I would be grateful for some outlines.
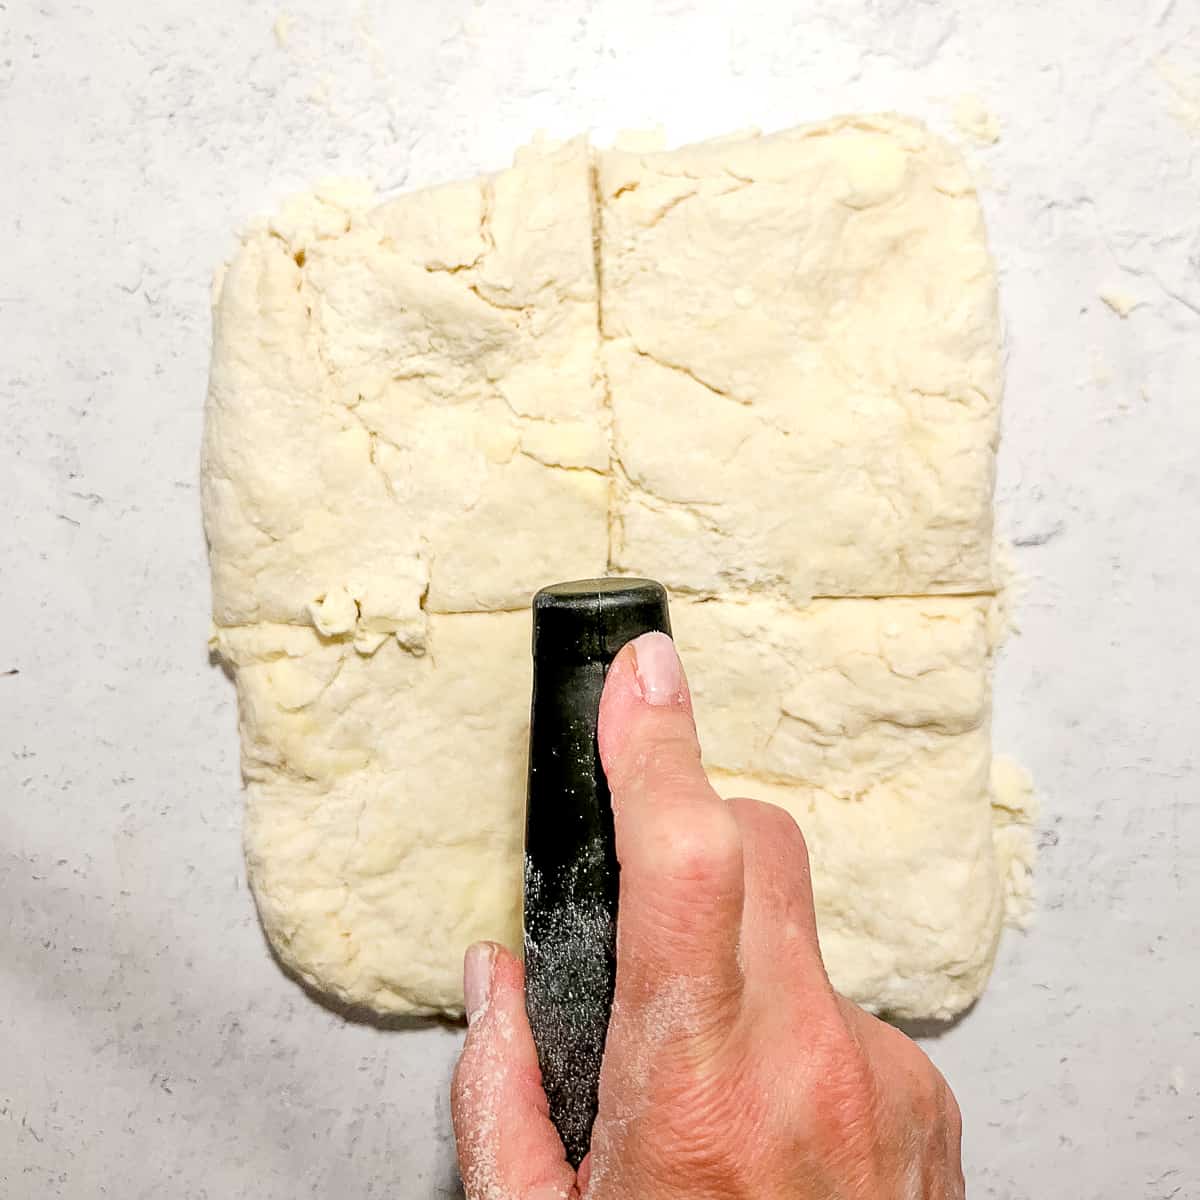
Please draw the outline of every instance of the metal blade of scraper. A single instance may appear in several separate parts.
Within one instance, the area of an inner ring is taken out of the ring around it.
[[[600,699],[608,666],[625,643],[650,630],[670,633],[666,590],[657,582],[635,579],[595,579],[554,585],[539,592],[533,602],[533,686],[525,849],[524,926],[527,1007],[552,1119],[561,1136],[571,1165],[578,1166],[587,1151],[597,1110],[599,1075],[614,990],[618,873],[609,790],[600,761],[596,733]]]

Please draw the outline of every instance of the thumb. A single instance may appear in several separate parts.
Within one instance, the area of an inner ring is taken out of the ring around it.
[[[550,1119],[524,1001],[524,972],[521,963],[500,945],[483,942],[469,947],[463,972],[469,1030],[452,1082],[451,1107],[461,1175],[467,1200],[571,1200],[578,1196],[575,1173],[567,1162],[561,1140]]]

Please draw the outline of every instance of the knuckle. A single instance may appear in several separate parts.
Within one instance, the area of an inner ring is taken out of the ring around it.
[[[772,836],[783,868],[791,878],[808,880],[811,876],[810,861],[806,839],[793,817],[782,809],[776,809],[777,816],[772,817]]]
[[[826,1077],[826,1098],[836,1123],[847,1130],[860,1130],[872,1125],[878,1110],[875,1082],[870,1072],[863,1063],[856,1060],[843,1063]]]
[[[957,1118],[957,1104],[943,1077],[921,1049],[909,1039],[903,1038],[896,1043],[902,1052],[898,1060],[903,1068],[907,1083],[908,1101],[911,1110],[920,1121],[933,1127],[947,1127]]]
[[[813,1097],[817,1104],[816,1125],[825,1135],[847,1143],[852,1143],[863,1137],[869,1137],[879,1120],[881,1107],[878,1083],[872,1066],[858,1041],[845,1025],[833,1030],[816,1049],[815,1062],[820,1082]]]
[[[784,809],[776,805],[765,803],[761,805],[768,815],[770,832],[777,841],[780,848],[793,857],[798,858],[807,871],[809,858],[807,843],[800,826],[792,815]]]
[[[662,868],[664,875],[677,882],[701,885],[718,886],[736,876],[740,878],[742,867],[742,844],[736,821],[723,805],[711,804],[689,811],[685,820],[671,822],[662,844]]]
[[[807,843],[799,824],[789,812],[778,805],[747,798],[739,798],[731,802],[740,820],[744,822],[772,848],[776,854],[787,859],[806,872],[809,866],[809,857]]]
[[[809,853],[807,841],[799,824],[791,814],[782,809],[776,809],[781,814],[780,827],[780,836],[790,852],[799,862],[805,871],[809,871]]]

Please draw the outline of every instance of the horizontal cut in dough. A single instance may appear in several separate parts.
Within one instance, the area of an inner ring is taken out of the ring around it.
[[[766,138],[731,139],[671,153],[591,152],[583,140],[523,151],[510,171],[377,204],[367,189],[343,187],[300,199],[249,233],[219,288],[202,491],[213,566],[215,644],[236,674],[247,790],[246,845],[250,877],[266,930],[284,962],[316,988],[382,1013],[461,1012],[461,951],[478,937],[519,945],[520,865],[529,685],[528,600],[546,582],[613,571],[654,575],[672,586],[674,626],[692,684],[707,764],[719,789],[776,802],[796,815],[810,842],[823,951],[836,987],[866,1006],[908,1017],[945,1017],[966,1007],[985,985],[1010,887],[1027,889],[1021,818],[1010,806],[994,836],[990,798],[990,493],[1000,379],[994,279],[975,198],[957,156],[918,125],[893,118],[851,119]]]

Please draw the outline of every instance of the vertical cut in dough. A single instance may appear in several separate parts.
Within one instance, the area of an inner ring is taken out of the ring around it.
[[[249,233],[219,288],[202,489],[213,568],[215,645],[236,672],[247,791],[248,869],[266,931],[285,963],[316,988],[382,1013],[461,1012],[461,952],[478,937],[518,944],[529,673],[528,600],[543,583],[609,571],[653,575],[672,586],[675,629],[693,686],[707,764],[719,789],[776,802],[796,815],[810,842],[822,946],[835,986],[865,1006],[907,1017],[946,1017],[968,1006],[987,981],[1009,888],[1026,885],[1020,813],[1009,806],[995,835],[990,800],[990,499],[1000,377],[994,278],[975,196],[956,154],[918,125],[895,118],[850,118],[766,138],[730,139],[668,153],[603,152],[594,158],[584,140],[523,151],[510,171],[377,204],[367,189],[342,187],[301,199]]]

